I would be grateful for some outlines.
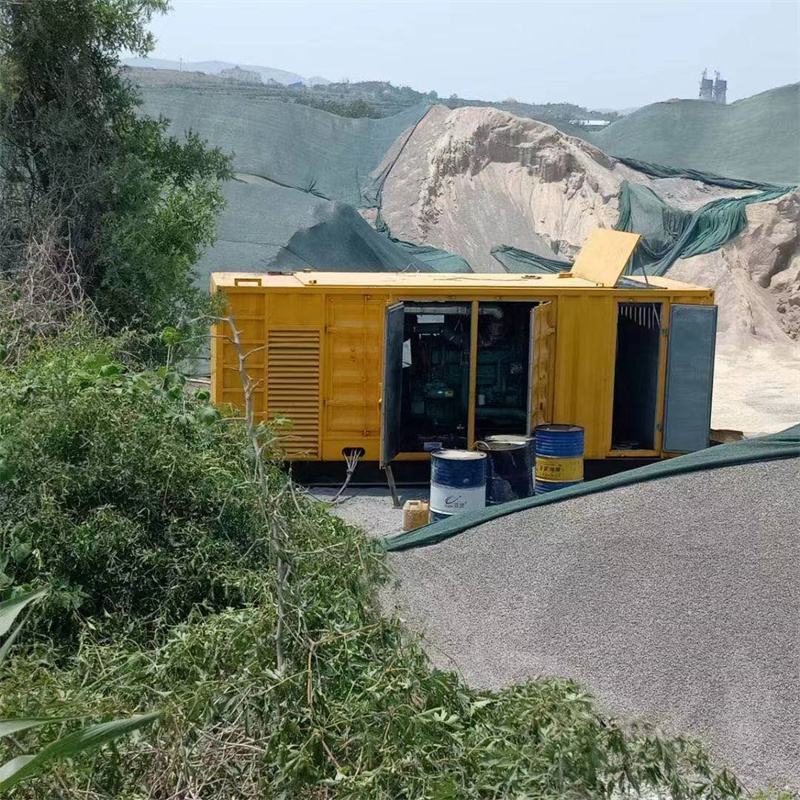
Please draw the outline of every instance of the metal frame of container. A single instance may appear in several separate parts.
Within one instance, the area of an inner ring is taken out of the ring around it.
[[[261,420],[287,416],[294,423],[282,436],[287,459],[303,461],[337,461],[350,449],[361,448],[363,460],[383,461],[381,450],[385,323],[387,308],[405,301],[457,301],[471,303],[470,381],[468,446],[474,445],[479,304],[520,301],[538,303],[542,310],[535,323],[536,356],[531,383],[530,425],[550,422],[578,424],[586,430],[586,459],[665,457],[674,454],[665,449],[665,426],[701,431],[700,437],[683,438],[681,453],[704,446],[702,432],[709,427],[716,309],[712,290],[663,278],[624,278],[608,286],[573,274],[414,274],[305,271],[301,273],[213,273],[210,290],[225,293],[245,351],[253,351],[247,360],[248,372],[256,382],[254,393],[255,412]],[[654,446],[647,449],[613,449],[612,432],[618,325],[621,304],[661,303]],[[237,358],[226,322],[218,322],[212,329],[211,366],[212,401],[217,405],[244,403]],[[681,352],[670,352],[670,329],[676,308],[695,323],[692,308],[709,308],[701,316],[703,341],[695,341],[692,327],[682,335]],[[389,454],[400,460],[429,459],[429,452]],[[694,377],[702,372],[699,388]]]

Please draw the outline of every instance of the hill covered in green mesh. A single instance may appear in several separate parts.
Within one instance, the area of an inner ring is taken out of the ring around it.
[[[227,203],[218,220],[218,242],[204,252],[196,267],[199,286],[207,287],[211,271],[253,271],[309,269],[343,271],[472,271],[464,259],[437,249],[392,240],[387,231],[375,231],[357,210],[378,208],[384,173],[380,170],[386,154],[392,147],[400,148],[430,107],[423,103],[386,118],[347,118],[299,104],[278,101],[246,91],[208,92],[201,88],[151,87],[141,90],[141,112],[153,117],[168,117],[170,133],[179,137],[191,130],[232,156],[235,177],[222,187]]]
[[[648,105],[600,131],[584,137],[609,155],[633,158],[652,163],[690,169],[754,181],[787,184],[800,184],[800,84],[790,84],[723,106],[700,100],[675,100]]]

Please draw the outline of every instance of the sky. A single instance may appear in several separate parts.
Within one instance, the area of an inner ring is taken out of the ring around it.
[[[695,98],[702,69],[719,70],[728,82],[728,102],[800,79],[800,0],[726,0],[599,2],[559,1],[414,0],[373,2],[334,0],[173,0],[173,11],[150,24],[158,42],[153,57],[194,61],[216,60],[271,67],[334,80],[386,80],[422,91],[486,100],[513,98],[525,102],[570,102],[593,108],[625,109],[675,97]]]

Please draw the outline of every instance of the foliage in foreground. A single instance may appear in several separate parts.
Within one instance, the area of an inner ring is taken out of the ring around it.
[[[154,43],[146,27],[152,16],[168,10],[165,0],[0,0],[0,283],[0,363],[11,363],[41,334],[64,329],[72,312],[89,303],[98,309],[105,324],[115,331],[133,324],[153,330],[184,315],[192,317],[203,302],[193,283],[192,267],[203,248],[215,240],[217,213],[223,205],[220,182],[230,176],[230,160],[189,132],[185,142],[166,136],[166,122],[143,118],[137,112],[138,94],[117,67],[120,50],[144,56]]]
[[[158,717],[158,711],[150,714],[107,722],[78,729],[64,737],[51,742],[36,753],[15,756],[0,766],[0,793],[22,782],[38,775],[54,761],[73,757],[79,753],[96,748],[145,727]],[[15,595],[0,603],[0,667],[6,659],[27,618],[23,613],[25,609],[34,604],[47,593],[47,586],[37,590]],[[17,717],[10,719],[0,719],[0,738],[10,737],[21,732],[71,721],[56,717]]]
[[[72,339],[43,352],[0,380],[0,444],[7,454],[0,492],[0,537],[10,557],[3,574],[12,591],[23,591],[39,576],[58,587],[35,636],[3,670],[0,716],[119,717],[159,706],[165,713],[147,733],[119,743],[114,751],[60,765],[42,782],[18,787],[16,797],[69,796],[88,798],[436,798],[603,798],[648,786],[664,787],[674,797],[738,797],[739,785],[729,774],[713,771],[700,747],[682,739],[664,739],[647,727],[625,725],[597,714],[591,699],[569,681],[536,681],[495,693],[471,691],[453,674],[431,670],[418,644],[376,609],[376,589],[384,574],[383,557],[361,532],[332,517],[324,506],[299,493],[274,466],[267,469],[267,496],[259,495],[249,443],[241,425],[215,416],[202,397],[191,397],[175,376],[130,372],[109,345]],[[285,670],[276,670],[276,601],[269,542],[272,525],[286,532]],[[258,433],[269,448],[269,430]]]

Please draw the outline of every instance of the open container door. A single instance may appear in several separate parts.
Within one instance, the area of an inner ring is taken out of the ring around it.
[[[706,448],[709,442],[717,315],[717,307],[681,304],[675,304],[671,306],[664,420],[663,451],[674,453],[687,453]]]
[[[530,329],[528,417],[527,436],[531,435],[536,426],[552,422],[551,393],[550,389],[553,376],[555,346],[555,325],[554,306],[552,302],[548,301],[537,305],[531,310]]]
[[[383,375],[381,399],[381,434],[380,465],[384,470],[399,452],[401,416],[404,324],[404,303],[397,303],[386,308],[385,315],[383,363]]]

